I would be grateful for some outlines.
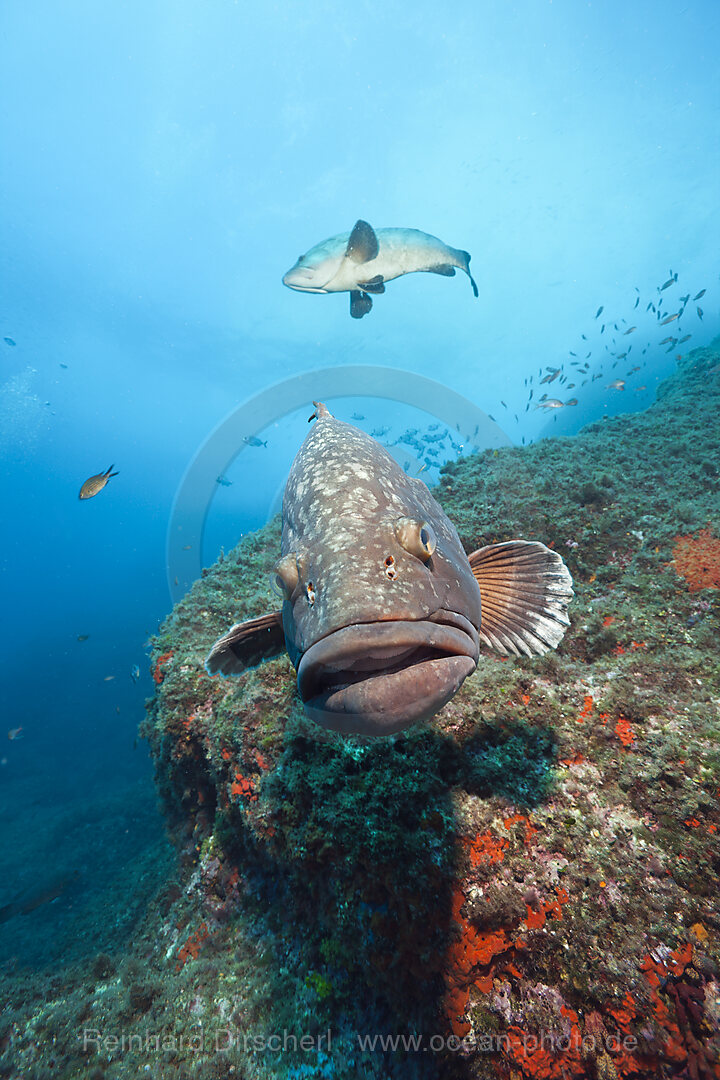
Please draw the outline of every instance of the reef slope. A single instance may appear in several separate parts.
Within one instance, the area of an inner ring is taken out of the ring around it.
[[[290,662],[279,658],[238,679],[209,679],[202,664],[212,642],[232,623],[276,605],[269,583],[280,543],[277,520],[250,537],[208,571],[170,615],[155,641],[152,663],[157,689],[145,722],[170,835],[180,855],[178,878],[159,898],[123,967],[77,981],[68,993],[63,1024],[48,1019],[37,1039],[65,1038],[68,1063],[82,1061],[102,1077],[151,1076],[521,1078],[718,1077],[720,831],[720,542],[720,365],[717,347],[693,352],[660,387],[656,403],[646,412],[594,423],[573,438],[487,452],[446,467],[435,493],[457,526],[466,549],[519,536],[551,543],[568,562],[576,582],[570,629],[558,652],[538,660],[482,657],[478,670],[434,721],[393,739],[373,741],[324,733],[302,715]],[[167,1052],[76,1050],[69,1034],[84,1016],[102,1030],[173,1035]],[[310,1039],[306,1049],[267,1041],[284,1033]]]

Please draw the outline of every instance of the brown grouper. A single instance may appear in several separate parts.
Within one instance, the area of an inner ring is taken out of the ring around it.
[[[560,556],[541,543],[516,540],[484,547],[467,557],[454,526],[421,480],[407,476],[387,451],[365,432],[332,416],[324,405],[317,403],[316,422],[292,464],[283,496],[282,555],[275,569],[284,597],[283,608],[232,627],[213,647],[206,662],[210,674],[236,675],[286,650],[297,671],[297,687],[307,714],[321,726],[341,732],[375,736],[393,734],[440,711],[477,666],[481,644],[503,653],[538,655],[558,645],[568,624],[566,609],[573,595],[571,576]]]

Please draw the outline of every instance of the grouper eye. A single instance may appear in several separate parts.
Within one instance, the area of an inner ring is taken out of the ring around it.
[[[398,519],[395,524],[395,534],[400,544],[411,554],[425,562],[429,560],[435,551],[437,543],[434,531],[428,522],[405,517]]]
[[[283,594],[289,599],[299,582],[299,577],[296,557],[294,553],[288,553],[277,562],[275,568],[275,580],[277,585]]]

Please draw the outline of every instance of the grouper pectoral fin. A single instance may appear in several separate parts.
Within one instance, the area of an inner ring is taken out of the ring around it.
[[[371,310],[372,306],[372,298],[367,294],[358,290],[352,290],[350,293],[350,311],[351,317],[357,319],[361,318]]]
[[[481,591],[481,625],[479,631],[480,640],[498,652],[539,656],[558,645],[569,623],[566,609],[573,595],[571,576],[560,555],[541,543],[516,540],[480,548],[469,556],[470,565]]]
[[[444,276],[455,276],[456,272],[454,266],[444,264],[431,267],[428,267],[426,272],[430,272]]]
[[[267,659],[282,654],[286,650],[281,611],[275,611],[236,625],[215,642],[204,664],[209,674],[237,675]]]
[[[356,223],[351,232],[346,249],[345,255],[352,261],[359,264],[371,261],[377,257],[379,250],[379,245],[377,237],[372,227],[366,222],[360,219]]]
[[[381,294],[385,292],[384,278],[379,274],[368,280],[359,282],[358,281],[359,288],[366,292],[376,294]]]

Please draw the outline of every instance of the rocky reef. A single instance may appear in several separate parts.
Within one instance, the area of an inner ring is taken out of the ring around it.
[[[483,656],[477,671],[433,721],[393,738],[375,740],[324,733],[302,714],[290,661],[279,658],[237,679],[208,678],[202,663],[212,643],[231,623],[278,606],[269,581],[279,549],[279,521],[248,537],[203,576],[167,619],[154,644],[152,667],[157,689],[141,731],[150,744],[169,832],[179,854],[177,878],[158,896],[130,955],[119,964],[107,957],[66,990],[63,1017],[46,1017],[36,1036],[62,1046],[69,1072],[54,1075],[193,1077],[543,1078],[720,1077],[720,989],[717,964],[720,929],[720,539],[720,351],[718,344],[685,357],[646,412],[593,423],[576,437],[487,452],[446,467],[435,493],[456,525],[467,550],[515,537],[543,540],[563,554],[576,582],[570,629],[557,652],[535,660]],[[25,1051],[5,1021],[5,1058]],[[71,1042],[81,1027],[98,1031],[90,1046]],[[105,1044],[105,1033],[126,1042]]]

